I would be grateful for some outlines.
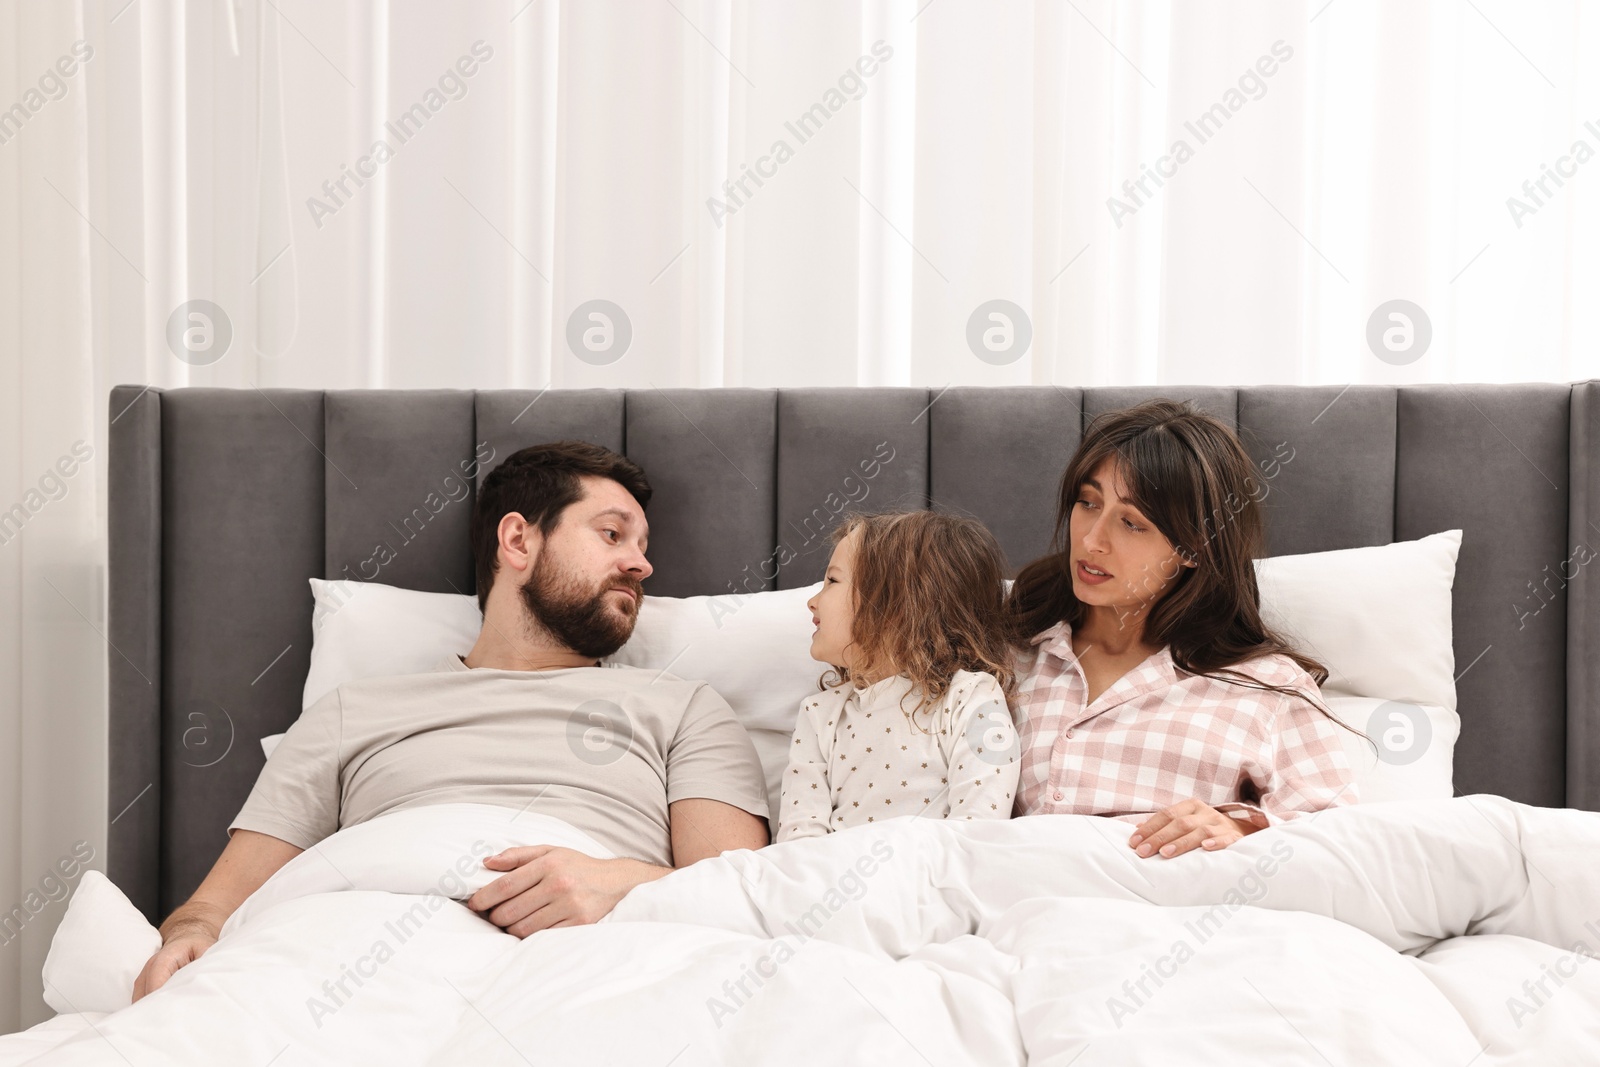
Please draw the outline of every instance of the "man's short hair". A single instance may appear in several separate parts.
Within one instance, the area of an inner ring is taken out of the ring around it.
[[[561,441],[524,448],[508,457],[485,477],[476,499],[470,533],[475,559],[476,588],[481,610],[485,609],[498,565],[498,527],[505,514],[516,512],[547,537],[557,528],[563,510],[584,497],[583,476],[601,477],[617,482],[633,496],[643,510],[653,492],[640,466],[605,447],[579,441]]]

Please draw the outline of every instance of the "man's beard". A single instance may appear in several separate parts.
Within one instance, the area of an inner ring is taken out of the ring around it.
[[[541,554],[529,578],[521,587],[522,599],[532,624],[541,627],[562,644],[585,658],[600,659],[614,654],[632,635],[642,597],[641,582],[629,579],[611,579],[597,592],[593,591],[576,575],[559,570],[547,551]],[[618,587],[634,593],[633,605],[620,612],[608,605],[606,599]]]

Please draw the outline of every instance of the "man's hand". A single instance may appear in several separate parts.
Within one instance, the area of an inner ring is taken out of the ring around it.
[[[223,924],[242,902],[302,849],[267,834],[241,829],[233,833],[218,860],[189,901],[173,912],[161,926],[163,945],[146,964],[136,979],[132,1000],[138,1000],[162,987],[178,970],[196,960],[216,942]]]
[[[197,931],[169,939],[148,961],[136,979],[132,1000],[136,1002],[148,994],[162,987],[178,970],[197,959],[216,942],[216,938],[207,932]]]
[[[594,923],[608,914],[621,898],[635,886],[671,873],[669,869],[630,859],[600,860],[568,848],[546,845],[509,848],[484,860],[484,865],[492,870],[509,872],[475,892],[466,905],[506,931],[520,938],[544,929]]]
[[[1158,854],[1170,858],[1199,847],[1209,851],[1221,849],[1262,827],[1243,822],[1195,799],[1191,798],[1156,813],[1140,824],[1129,840],[1129,844],[1142,858]]]

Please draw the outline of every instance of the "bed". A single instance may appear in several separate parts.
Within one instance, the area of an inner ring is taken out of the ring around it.
[[[294,722],[311,665],[312,579],[355,579],[432,593],[472,593],[468,493],[450,490],[474,460],[550,439],[581,438],[627,453],[652,479],[650,596],[720,596],[799,588],[817,580],[827,556],[820,500],[884,443],[894,454],[874,485],[873,507],[951,507],[978,516],[994,530],[1014,569],[1046,546],[1059,474],[1093,415],[1157,395],[1191,400],[1235,427],[1256,459],[1290,441],[1297,458],[1277,471],[1265,506],[1270,555],[1325,552],[1463,531],[1450,608],[1459,722],[1452,800],[1349,809],[1165,869],[1130,862],[1104,821],[1061,816],[958,829],[924,822],[720,857],[634,891],[607,923],[509,944],[435,885],[469,842],[510,840],[492,812],[450,811],[341,842],[337,880],[308,869],[270,884],[202,982],[111,1016],[75,1011],[0,1044],[0,1062],[94,1062],[112,1049],[134,1062],[339,1062],[355,1048],[390,1062],[902,1062],[909,1063],[1382,1062],[1586,1062],[1600,1042],[1600,880],[1600,600],[1577,548],[1600,543],[1600,381],[1562,384],[1307,387],[361,391],[115,389],[110,397],[111,691],[108,877],[147,920],[157,921],[186,898],[212,863],[264,760],[258,743]],[[379,981],[338,984],[387,937],[392,951]],[[404,878],[374,858],[400,847],[417,851]],[[416,927],[398,946],[390,925],[409,913]]]

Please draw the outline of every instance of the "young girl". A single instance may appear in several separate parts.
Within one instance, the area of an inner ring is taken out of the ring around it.
[[[833,681],[825,674],[821,694],[803,700],[782,790],[777,842],[823,834],[861,824],[904,816],[963,819],[1007,819],[1011,816],[1020,768],[1020,747],[1009,706],[1014,674],[1003,622],[1003,562],[997,542],[981,523],[941,512],[918,511],[847,518],[833,533],[834,546],[821,591],[808,602],[815,626],[810,655],[835,667]]]

